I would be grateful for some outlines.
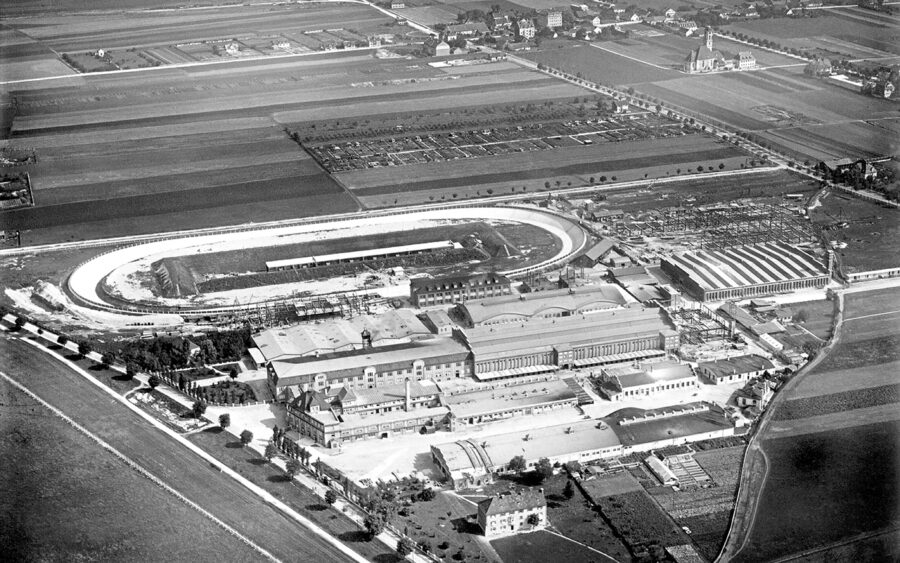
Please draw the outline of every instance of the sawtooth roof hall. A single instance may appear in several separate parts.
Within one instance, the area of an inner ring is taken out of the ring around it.
[[[711,301],[735,298],[743,298],[810,287],[824,287],[830,279],[830,268],[813,256],[794,246],[777,242],[732,247],[722,250],[701,250],[674,254],[661,260],[661,269],[699,299]]]

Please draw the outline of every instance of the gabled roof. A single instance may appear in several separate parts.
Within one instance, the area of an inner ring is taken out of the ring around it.
[[[767,359],[760,356],[752,355],[735,356],[728,359],[698,363],[698,369],[706,372],[717,378],[763,370],[769,370],[774,368],[774,365]]]
[[[494,497],[484,500],[479,503],[479,510],[488,515],[500,515],[523,510],[529,510],[546,506],[547,504],[544,495],[539,491],[530,489],[526,489],[518,493],[514,493],[499,497]]]

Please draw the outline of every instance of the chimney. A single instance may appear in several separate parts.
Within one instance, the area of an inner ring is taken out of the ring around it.
[[[406,378],[405,385],[405,409],[407,412],[411,410],[411,399],[410,382],[409,378]]]

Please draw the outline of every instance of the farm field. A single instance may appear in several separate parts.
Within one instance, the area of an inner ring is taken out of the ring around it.
[[[218,550],[227,550],[234,561],[256,561],[259,554],[217,526],[211,521],[130,468],[27,395],[4,380],[0,384],[0,398],[4,429],[0,441],[3,451],[15,454],[5,456],[0,466],[0,482],[16,485],[7,489],[0,501],[0,541],[7,559],[24,560],[37,557],[45,560],[80,559],[90,560],[145,561],[156,558],[211,561]],[[89,519],[71,517],[77,514],[91,514]]]
[[[71,85],[36,86],[11,91],[17,101],[10,143],[34,148],[38,162],[21,168],[32,176],[36,207],[2,214],[3,227],[21,229],[26,244],[184,229],[354,211],[360,202],[336,183],[287,136],[278,118],[328,120],[330,111],[341,120],[349,117],[344,110],[380,113],[389,107],[395,114],[399,97],[413,101],[403,106],[407,116],[421,108],[467,107],[475,98],[480,106],[494,96],[508,103],[517,97],[529,102],[569,96],[582,91],[534,72],[506,66],[496,73],[488,63],[482,71],[454,75],[421,62],[377,60],[368,52],[318,54],[289,60],[246,62],[185,71],[169,69],[129,75],[84,76]]]
[[[464,167],[453,161],[339,173],[335,175],[341,183],[362,197],[423,191],[449,198],[458,190],[472,197],[472,192],[490,189],[498,193],[510,191],[497,187],[513,185],[528,186],[525,192],[588,184],[591,176],[598,178],[603,174],[621,181],[651,176],[658,177],[676,173],[676,169],[696,168],[698,164],[716,167],[722,162],[727,170],[736,170],[749,159],[746,153],[731,145],[707,136],[690,135],[686,137],[576,146],[565,149],[509,154],[466,161]],[[544,186],[545,179],[551,183],[550,188]]]
[[[318,561],[345,561],[334,548],[256,497],[242,485],[221,473],[210,468],[207,463],[109,397],[105,392],[90,384],[64,364],[27,344],[10,339],[0,349],[0,364],[5,372],[18,381],[26,382],[29,389],[49,403],[59,408],[77,422],[184,495],[281,559],[289,559],[299,551],[307,552]],[[192,545],[199,545],[204,539],[193,537],[186,540]],[[71,472],[74,468],[67,466],[66,471]],[[42,479],[41,487],[48,486]],[[134,500],[132,492],[129,502]]]
[[[691,531],[691,538],[701,553],[709,560],[714,560],[725,540],[734,506],[744,447],[739,446],[695,453],[694,458],[712,479],[714,487],[699,489],[687,489],[679,491],[661,487],[651,491],[652,495],[679,525],[688,527]]]
[[[768,460],[768,472],[760,494],[758,510],[747,542],[732,558],[736,561],[765,561],[870,533],[876,534],[898,525],[895,508],[900,500],[900,439],[900,414],[895,373],[898,357],[897,329],[900,324],[900,311],[895,311],[899,289],[892,288],[871,292],[852,293],[845,296],[844,323],[838,344],[815,369],[796,385],[797,395],[786,396],[788,400],[775,406],[773,426],[761,442]]]
[[[822,203],[810,213],[811,220],[815,225],[824,226],[847,221],[847,227],[830,230],[826,233],[829,239],[847,243],[846,248],[835,249],[846,272],[879,270],[899,265],[896,251],[897,245],[900,241],[900,211],[893,208],[882,207],[835,191],[819,199]]]
[[[567,563],[592,563],[600,560],[602,556],[595,551],[563,537],[542,530],[540,531],[503,538],[491,541],[492,546],[500,556],[505,563],[543,563],[554,560],[564,553]]]
[[[820,50],[849,55],[852,58],[863,58],[882,57],[900,54],[900,36],[895,21],[893,25],[878,25],[871,21],[864,21],[849,15],[855,12],[833,11],[829,10],[827,14],[813,18],[786,18],[765,20],[745,21],[723,26],[726,30],[776,42],[788,48]]]

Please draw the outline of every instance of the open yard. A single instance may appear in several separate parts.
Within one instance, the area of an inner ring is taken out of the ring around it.
[[[565,562],[570,563],[591,563],[607,559],[595,551],[553,533],[544,530],[531,533],[493,540],[491,544],[505,563],[544,563],[555,560],[564,554]]]
[[[818,301],[796,302],[790,304],[791,309],[795,311],[795,315],[802,315],[806,319],[801,321],[803,328],[812,333],[817,337],[823,340],[828,340],[831,335],[831,328],[833,323],[834,311],[834,302],[830,300],[816,300]]]

